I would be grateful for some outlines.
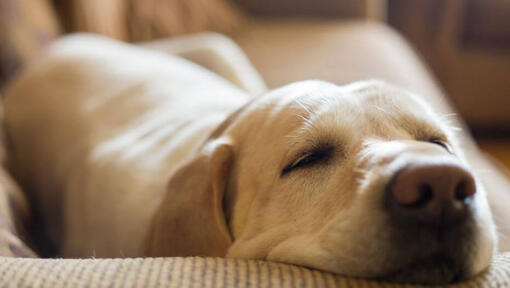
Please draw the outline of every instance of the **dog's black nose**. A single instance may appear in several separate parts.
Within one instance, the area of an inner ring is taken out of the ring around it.
[[[461,166],[453,162],[438,161],[434,162],[412,163],[407,165],[398,171],[389,183],[387,189],[387,206],[390,213],[404,221],[411,221],[423,224],[438,225],[449,225],[465,218],[467,207],[476,193],[476,188],[475,181],[471,173]]]

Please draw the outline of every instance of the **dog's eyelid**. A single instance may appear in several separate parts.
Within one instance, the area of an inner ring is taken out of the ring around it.
[[[440,146],[447,150],[450,153],[452,153],[452,150],[450,145],[446,139],[445,137],[431,137],[425,141],[435,144]]]
[[[297,157],[283,168],[281,172],[281,177],[296,169],[300,168],[304,168],[316,164],[321,163],[331,158],[335,150],[333,146],[325,146],[319,145],[309,149],[304,150],[303,152],[299,153]]]

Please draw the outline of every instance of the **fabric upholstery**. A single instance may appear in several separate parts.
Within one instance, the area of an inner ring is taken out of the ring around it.
[[[243,21],[244,17],[241,10],[236,8],[235,3],[224,0],[112,0],[108,1],[96,0],[67,0],[54,2],[65,29],[70,32],[93,32],[126,41],[146,41],[158,38],[180,35],[196,32],[211,31],[226,33],[235,30]]]
[[[0,105],[0,256],[19,257],[33,257],[36,255],[27,246],[25,243],[27,239],[27,232],[29,223],[30,213],[27,199],[20,188],[8,172],[6,168],[7,164],[6,153],[6,141],[3,126],[3,112],[1,102]]]
[[[2,168],[0,168],[0,256],[19,257],[35,257],[35,254],[29,249],[25,243],[26,237],[26,229],[28,214],[28,208],[26,200],[20,189],[14,182],[9,174]]]
[[[27,0],[1,0],[0,6],[0,88],[15,74],[22,64],[36,56],[42,47],[56,37],[59,33],[59,26],[57,22],[51,6],[48,0],[33,1]]]
[[[97,259],[43,259],[25,260],[17,258],[0,258],[0,287],[128,287],[246,287],[250,286],[259,287],[390,287],[423,287],[425,286],[399,285],[373,281],[346,278],[332,274],[295,266],[260,261],[240,260],[217,258],[201,258],[197,257],[183,258]],[[446,287],[456,287],[460,288],[475,287],[493,288],[510,287],[510,254],[505,254],[497,257],[488,271],[469,281]]]
[[[158,38],[180,35],[196,32],[211,31],[223,33],[231,32],[241,25],[244,18],[242,12],[230,1],[218,0],[131,0],[132,9],[128,15],[129,32],[131,41],[146,41]]]
[[[339,21],[304,19],[286,20],[278,19],[268,20],[258,19],[250,22],[233,35],[233,38],[247,55],[265,80],[269,88],[275,88],[294,81],[310,79],[320,79],[339,84],[345,84],[362,79],[378,78],[404,87],[432,98],[433,102],[439,102],[441,110],[452,110],[446,104],[444,95],[434,80],[420,61],[402,38],[388,26],[376,23],[361,21]]]

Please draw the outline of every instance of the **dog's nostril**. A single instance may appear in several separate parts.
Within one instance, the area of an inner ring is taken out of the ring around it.
[[[417,184],[416,190],[412,193],[415,194],[414,198],[412,201],[404,202],[399,202],[397,198],[397,201],[402,206],[408,208],[421,208],[423,207],[432,200],[433,196],[434,196],[433,189],[430,184],[425,183],[418,185]],[[414,190],[414,188],[410,190]]]
[[[419,197],[415,204],[412,206],[417,207],[422,207],[428,203],[433,197],[433,188],[428,184],[420,184],[418,188],[419,193]]]
[[[464,180],[458,183],[455,189],[454,196],[455,200],[465,203],[468,202],[475,193],[476,189],[474,186],[474,183],[472,183],[471,179],[467,179],[469,180]]]

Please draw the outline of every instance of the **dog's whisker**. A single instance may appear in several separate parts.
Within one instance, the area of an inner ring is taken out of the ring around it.
[[[306,105],[302,103],[298,98],[297,100],[296,98],[295,103],[298,105],[302,108],[310,115],[312,114],[311,108],[307,107],[306,106]]]
[[[457,113],[447,113],[445,114],[439,115],[440,118],[447,121],[451,121],[452,118],[456,118],[457,117]]]
[[[295,115],[299,118],[307,125],[311,125],[309,126],[313,125],[312,121],[308,118],[302,115]]]
[[[456,126],[454,126],[450,125],[449,127],[451,131],[456,133],[461,132],[464,130],[460,127]]]
[[[365,186],[366,182],[367,182],[367,178],[365,177],[361,177],[356,179],[356,183],[357,183],[359,187],[361,187]]]
[[[359,168],[354,168],[354,172],[364,175],[367,175],[369,171],[365,169]]]
[[[453,128],[455,128],[455,127],[451,125],[455,125],[453,124],[457,123],[457,114],[455,113],[449,113],[447,114],[439,115],[439,119],[444,123]]]
[[[363,187],[367,182],[369,178],[370,172],[364,169],[360,168],[354,168],[354,172],[359,175],[361,176],[357,177],[356,176],[356,181],[358,185],[358,186]]]

